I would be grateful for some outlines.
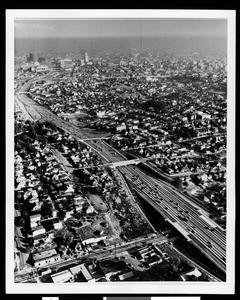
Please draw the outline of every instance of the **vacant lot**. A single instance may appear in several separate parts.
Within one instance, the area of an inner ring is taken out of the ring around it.
[[[108,208],[101,198],[102,197],[100,197],[96,194],[89,194],[88,196],[90,201],[95,205],[96,206],[94,206],[97,211],[103,211],[101,212],[107,211]]]

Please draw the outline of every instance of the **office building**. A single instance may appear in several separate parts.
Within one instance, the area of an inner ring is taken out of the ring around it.
[[[89,58],[87,53],[86,51],[84,57],[85,63],[88,63],[89,62]]]
[[[27,58],[27,62],[34,62],[38,61],[38,57],[37,54],[33,53],[30,53],[28,57]]]
[[[73,63],[72,59],[64,59],[60,61],[60,64],[62,68],[67,69],[72,69],[73,67]]]

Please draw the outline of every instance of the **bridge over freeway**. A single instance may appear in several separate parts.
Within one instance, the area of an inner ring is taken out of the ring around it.
[[[151,157],[147,158],[140,158],[128,160],[124,160],[115,162],[111,162],[97,165],[97,168],[98,167],[107,167],[114,168],[123,166],[132,165],[136,165],[142,162],[145,162],[154,159],[154,157]],[[89,168],[95,167],[96,165],[92,166],[91,165],[89,166],[77,168],[73,168],[76,170],[84,169]]]

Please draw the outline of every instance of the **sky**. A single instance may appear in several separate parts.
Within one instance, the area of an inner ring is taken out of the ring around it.
[[[84,37],[134,37],[147,36],[154,37],[189,36],[200,36],[227,37],[227,20],[221,19],[194,19],[150,19],[146,20],[140,19],[104,19],[100,20],[78,19],[44,19],[46,20],[40,19],[15,19],[14,24],[16,38],[33,38]]]

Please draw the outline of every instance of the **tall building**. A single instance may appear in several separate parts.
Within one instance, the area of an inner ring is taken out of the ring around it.
[[[72,59],[64,59],[60,61],[61,65],[62,68],[67,69],[72,69],[73,67],[73,63]]]
[[[89,62],[89,58],[87,53],[86,51],[84,57],[85,63],[88,63]]]
[[[28,57],[27,58],[27,62],[35,62],[39,59],[38,58],[37,54],[33,53],[30,53]]]
[[[31,52],[30,56],[30,60],[33,62],[36,62],[38,57],[38,55],[34,53],[32,54]]]

